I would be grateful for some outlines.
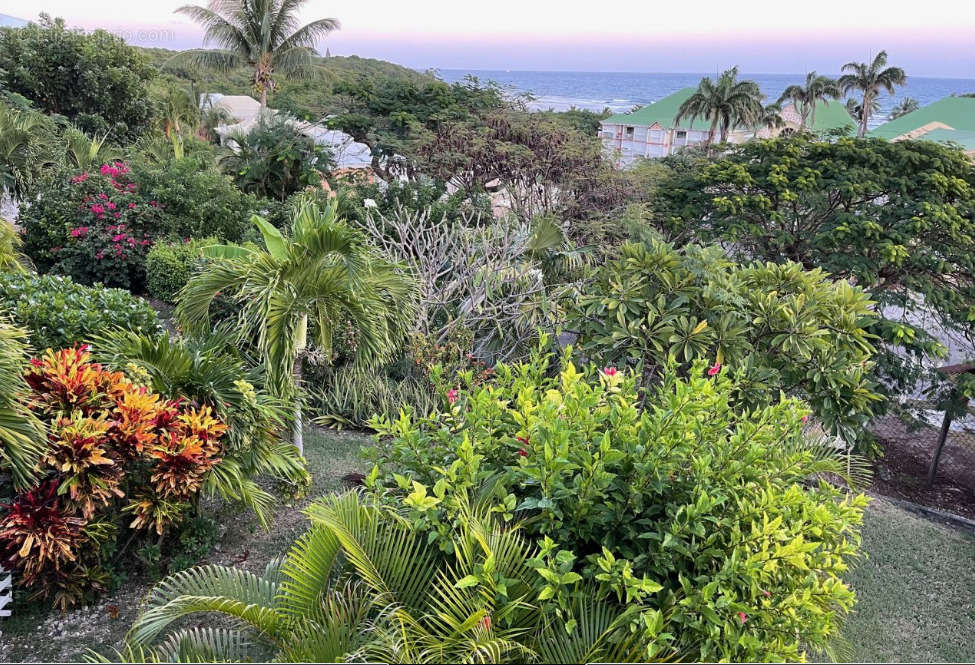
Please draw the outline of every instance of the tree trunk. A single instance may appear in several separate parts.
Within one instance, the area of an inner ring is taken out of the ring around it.
[[[871,100],[867,93],[865,93],[863,99],[861,111],[861,116],[860,125],[858,129],[858,138],[864,137],[866,131],[869,115],[869,107]]]
[[[295,420],[292,433],[292,442],[303,457],[303,427],[300,398],[299,394],[302,380],[302,356],[307,344],[307,334],[308,318],[307,314],[303,314],[296,333],[295,347],[296,351],[292,371],[295,388]]]
[[[261,101],[260,99],[261,107],[262,112],[266,109],[267,105],[267,86],[262,84],[261,93]]]

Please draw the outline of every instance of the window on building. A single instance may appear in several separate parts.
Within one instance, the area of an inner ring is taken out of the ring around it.
[[[678,130],[675,134],[675,139],[674,143],[677,145],[687,145],[687,131],[682,130]]]
[[[634,136],[634,127],[630,126],[629,126],[625,128],[626,139],[632,139]]]

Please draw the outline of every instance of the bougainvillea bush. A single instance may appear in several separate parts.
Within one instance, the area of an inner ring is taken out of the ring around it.
[[[408,411],[392,422],[379,422],[378,463],[365,482],[446,552],[452,547],[449,535],[464,502],[474,498],[533,536],[544,550],[564,549],[569,574],[546,575],[549,585],[539,593],[546,599],[573,592],[578,584],[597,584],[599,593],[642,608],[634,625],[654,647],[648,658],[674,653],[689,661],[800,660],[808,649],[826,648],[855,597],[840,577],[858,554],[859,528],[866,497],[826,482],[823,473],[846,475],[847,461],[804,433],[807,405],[785,397],[767,406],[743,411],[737,402],[739,371],[697,361],[683,377],[672,362],[642,408],[634,376],[613,367],[580,372],[566,359],[560,372],[552,372],[547,357],[537,352],[530,363],[496,367],[495,378],[478,387],[443,385],[444,413],[416,419]]]
[[[14,573],[14,580],[37,598],[46,599],[62,609],[88,599],[108,587],[113,564],[138,541],[164,545],[166,536],[189,515],[209,471],[220,461],[225,425],[214,417],[208,406],[198,408],[177,400],[166,400],[117,373],[91,362],[86,346],[48,352],[32,360],[25,378],[31,390],[25,404],[47,427],[49,441],[38,465],[36,485],[9,498],[0,510],[0,565]]]

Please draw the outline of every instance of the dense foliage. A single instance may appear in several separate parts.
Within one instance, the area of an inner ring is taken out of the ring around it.
[[[0,273],[0,309],[28,332],[31,342],[38,348],[64,348],[79,343],[90,342],[99,335],[115,327],[154,335],[162,329],[156,311],[146,302],[123,290],[99,287],[89,287],[74,283],[69,277],[12,273]]]
[[[864,292],[846,282],[829,280],[822,270],[805,271],[798,263],[759,263],[739,265],[726,258],[720,249],[689,246],[679,250],[659,241],[625,245],[598,270],[572,304],[568,327],[579,334],[579,348],[583,356],[602,365],[629,366],[642,372],[644,384],[654,383],[673,358],[684,370],[700,359],[739,368],[739,402],[750,410],[778,400],[782,393],[804,399],[828,431],[851,444],[863,438],[875,402],[880,399],[869,380],[873,350],[866,328],[873,320],[872,303]]]
[[[110,562],[118,547],[128,545],[130,533],[161,538],[183,519],[202,488],[209,471],[220,461],[225,425],[213,417],[210,407],[193,407],[176,400],[167,400],[92,362],[83,347],[48,352],[32,362],[25,379],[32,390],[25,403],[48,428],[48,443],[39,462],[37,484],[13,496],[0,515],[0,555],[4,569],[14,571],[18,583],[31,591],[35,597],[48,599],[62,609],[87,599],[108,587]]]
[[[736,145],[711,162],[691,161],[683,164],[660,188],[656,204],[660,222],[675,236],[725,243],[732,255],[777,262],[792,261],[826,270],[836,279],[852,280],[869,293],[882,317],[868,330],[879,337],[887,349],[880,364],[888,391],[908,391],[920,366],[911,360],[940,351],[931,334],[939,327],[971,333],[975,307],[975,168],[963,152],[932,142],[840,139],[827,143],[803,135]],[[933,315],[936,325],[925,324],[925,312]]]
[[[149,81],[156,71],[139,51],[127,45],[122,38],[103,30],[96,30],[90,33],[66,28],[64,20],[41,14],[40,19],[22,28],[0,28],[0,70],[4,87],[29,99],[47,112],[63,115],[88,132],[101,134],[110,133],[117,140],[135,138],[147,129],[151,120],[151,107],[145,103]]]
[[[0,318],[0,468],[10,473],[17,490],[29,487],[36,481],[36,466],[43,452],[45,433],[43,425],[24,404],[24,397],[30,390],[23,376],[28,360],[28,349],[25,331],[9,324],[6,320]]]
[[[177,294],[187,282],[192,274],[204,264],[203,248],[218,243],[215,237],[173,242],[158,242],[152,246],[146,257],[146,288],[149,295],[166,303],[175,303]]]
[[[627,629],[634,612],[611,598],[594,599],[589,585],[565,592],[558,600],[537,596],[548,578],[562,574],[569,586],[579,576],[561,570],[567,554],[531,544],[519,530],[482,511],[468,506],[449,532],[453,553],[449,558],[423,542],[422,536],[396,515],[355,493],[321,499],[306,510],[313,524],[282,560],[275,560],[261,575],[222,566],[205,566],[170,577],[150,592],[145,611],[131,630],[121,659],[141,662],[151,659],[209,660],[214,657],[235,661],[267,658],[268,649],[279,660],[297,662],[376,662],[455,663],[476,659],[494,663],[524,663],[641,662],[649,640]],[[177,620],[204,611],[232,620],[234,628],[178,628]],[[575,628],[566,631],[567,619]]]
[[[806,407],[790,398],[746,412],[740,402],[740,374],[733,368],[705,372],[706,364],[698,360],[681,380],[670,366],[641,411],[633,377],[613,367],[579,373],[570,362],[553,377],[546,358],[537,355],[530,364],[496,367],[496,379],[479,388],[441,386],[449,408],[444,414],[420,419],[407,414],[380,426],[379,463],[366,481],[394,505],[402,505],[414,527],[444,552],[453,552],[452,525],[462,514],[465,497],[477,496],[506,521],[519,524],[547,550],[566,548],[561,574],[541,573],[548,583],[538,598],[560,598],[586,584],[596,585],[598,598],[614,597],[642,610],[633,628],[655,645],[647,657],[673,650],[690,661],[796,660],[808,649],[826,646],[854,597],[840,577],[857,554],[858,528],[866,500],[863,495],[848,494],[817,476],[825,472],[844,475],[848,461],[802,432]]]

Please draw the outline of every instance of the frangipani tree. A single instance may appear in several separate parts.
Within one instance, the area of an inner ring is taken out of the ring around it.
[[[206,328],[209,324],[209,308],[219,293],[234,300],[240,308],[240,336],[255,340],[262,355],[271,389],[281,398],[296,398],[300,387],[302,359],[310,337],[327,358],[332,354],[334,333],[339,326],[353,328],[356,360],[365,366],[389,361],[412,324],[417,305],[414,278],[367,243],[364,235],[337,218],[334,202],[323,209],[308,201],[299,204],[287,236],[256,214],[252,219],[263,237],[265,248],[249,245],[212,246],[204,250],[209,260],[205,269],[190,279],[181,293],[176,315],[190,328]],[[301,414],[298,406],[294,434],[294,444],[303,452]]]

